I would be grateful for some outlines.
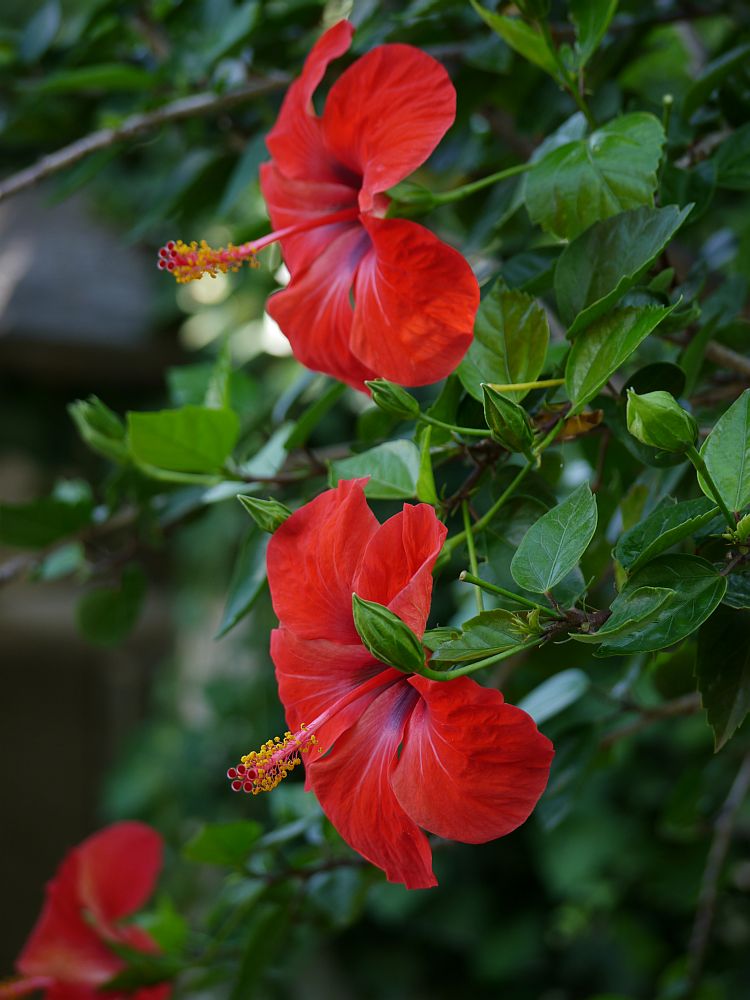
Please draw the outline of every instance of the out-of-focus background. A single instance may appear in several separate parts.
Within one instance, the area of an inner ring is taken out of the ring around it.
[[[335,20],[352,5],[296,0],[4,0],[0,17],[0,171],[6,176],[82,136],[193,93],[221,93],[273,77],[258,95],[110,146],[0,204],[0,502],[25,502],[57,492],[99,505],[149,489],[85,448],[66,409],[93,392],[118,413],[197,401],[219,348],[228,339],[235,365],[232,401],[243,417],[248,455],[264,442],[270,415],[300,376],[283,339],[262,311],[266,296],[285,280],[278,256],[254,271],[178,288],[154,267],[155,249],[170,236],[238,242],[264,232],[265,214],[256,179],[265,135],[322,19]],[[266,648],[274,618],[266,595],[235,631],[215,640],[234,612],[224,604],[247,519],[230,496],[155,533],[75,540],[49,558],[46,546],[0,548],[0,974],[9,972],[40,905],[44,885],[66,849],[104,822],[119,817],[141,817],[165,833],[171,852],[164,885],[198,925],[209,916],[196,905],[211,873],[182,880],[179,846],[206,820],[253,818],[273,827],[307,829],[306,851],[333,835],[297,782],[261,802],[229,796],[222,772],[243,752],[284,727]],[[556,723],[564,755],[544,806],[517,836],[481,847],[441,847],[435,854],[440,891],[410,894],[354,867],[317,880],[317,919],[290,935],[290,947],[264,968],[266,996],[335,1000],[426,1000],[459,996],[571,1000],[583,997],[667,997],[684,961],[713,818],[732,781],[732,760],[711,757],[711,734],[700,716],[670,719],[609,747],[600,747],[598,723],[607,710],[594,693]],[[526,159],[541,139],[574,110],[552,81],[513,53],[462,1],[419,0],[403,3],[356,0],[356,52],[391,39],[420,45],[445,62],[458,88],[459,118],[421,179],[444,188]],[[605,118],[636,103],[660,114],[663,94],[683,95],[699,66],[750,35],[747,4],[623,1],[611,37],[591,69],[594,108]],[[727,871],[704,1000],[747,997],[750,978],[750,815],[744,814]],[[435,212],[435,227],[468,255],[482,276],[487,248],[507,260],[528,241],[529,219],[514,210],[514,185],[500,185],[481,199]],[[85,601],[92,587],[122,587],[135,563],[149,580],[136,623],[123,643],[85,632]],[[742,282],[750,280],[750,211],[733,198],[714,205],[733,226],[733,236],[711,250]],[[348,398],[313,443],[325,452],[361,421],[364,401]],[[723,113],[747,121],[750,83],[746,62],[727,80],[721,95]],[[662,692],[684,693],[687,667],[672,656],[652,681]],[[575,667],[580,650],[564,646],[543,654],[535,668],[543,678],[546,656]],[[604,664],[602,679],[611,682],[622,665]]]

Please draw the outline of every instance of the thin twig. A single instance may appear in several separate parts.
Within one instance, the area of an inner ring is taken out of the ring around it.
[[[701,707],[699,694],[694,692],[664,703],[653,708],[643,708],[634,705],[634,710],[641,712],[640,717],[605,735],[600,742],[600,747],[605,750],[620,740],[635,734],[649,727],[656,722],[668,718],[692,714],[698,711]]]
[[[750,787],[750,751],[744,757],[725,801],[714,824],[714,833],[702,879],[695,919],[689,945],[688,970],[689,996],[694,996],[700,983],[718,898],[718,885],[724,866],[738,813]]]
[[[705,351],[705,358],[722,367],[732,370],[750,378],[750,359],[734,351],[715,341],[709,341]]]
[[[252,80],[242,87],[222,94],[204,93],[178,99],[151,112],[134,114],[115,127],[100,129],[40,159],[35,164],[12,175],[0,183],[0,201],[29,187],[49,176],[73,165],[84,157],[120,142],[127,141],[164,124],[220,111],[258,96],[272,92],[286,86],[290,79],[287,74],[275,72],[265,77]]]

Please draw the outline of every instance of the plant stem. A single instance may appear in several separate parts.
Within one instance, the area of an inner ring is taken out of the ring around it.
[[[523,391],[528,391],[534,389],[560,386],[565,384],[565,379],[561,378],[549,379],[507,384],[499,384],[487,383],[489,387],[498,392]]]
[[[437,205],[447,204],[459,200],[487,187],[509,178],[530,170],[533,164],[529,163],[524,163],[502,170],[483,178],[446,192],[432,194]]]
[[[449,681],[459,677],[464,676],[488,667],[528,649],[538,646],[545,640],[542,636],[537,636],[532,639],[469,665],[453,670],[437,671],[427,667],[420,671],[420,675],[436,681]]]
[[[727,507],[707,468],[706,463],[693,444],[685,451],[688,458],[702,477],[709,488],[727,523],[732,533],[736,531],[737,524],[736,520]]]
[[[493,584],[478,577],[475,572],[469,573],[464,571],[459,575],[459,579],[463,582],[470,583],[491,593],[503,596],[516,602],[560,619],[564,619],[564,615],[549,607],[540,604],[523,596]]]
[[[558,67],[559,81],[572,97],[579,109],[584,115],[590,127],[595,128],[596,123],[588,106],[579,92],[575,78],[570,75],[562,60],[552,37],[547,20],[539,19],[537,23],[549,52]]]
[[[469,428],[452,425],[421,412],[417,419],[422,422],[447,430],[453,433],[460,434],[464,436],[468,436],[485,438],[489,437],[489,431],[476,428]]]
[[[476,582],[475,593],[478,613],[484,612],[483,598],[481,586],[479,586],[478,565],[473,535],[471,531],[471,524],[468,501],[465,498],[461,503],[463,520],[470,566],[473,576],[472,582]]]

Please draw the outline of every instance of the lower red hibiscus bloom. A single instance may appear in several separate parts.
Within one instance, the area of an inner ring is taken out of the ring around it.
[[[389,880],[417,889],[435,885],[429,842],[420,827],[440,837],[480,844],[511,832],[528,818],[546,785],[554,748],[525,712],[504,702],[501,694],[466,677],[442,683],[383,667],[363,647],[352,618],[352,593],[386,606],[422,637],[428,616],[432,589],[431,573],[447,532],[429,505],[404,505],[403,511],[381,525],[367,506],[362,480],[345,481],[297,511],[275,532],[268,549],[268,574],[273,604],[281,625],[272,635],[271,650],[290,729],[283,740],[268,743],[228,772],[234,789],[255,792],[272,789],[304,756],[308,789],[313,789],[329,819],[352,847],[385,872]]]
[[[347,52],[354,27],[342,20],[320,38],[307,58],[301,76],[291,86],[267,142],[272,159],[261,168],[261,185],[275,232],[255,242],[219,250],[171,242],[161,249],[159,265],[182,281],[235,268],[278,239],[292,280],[287,288],[270,298],[268,310],[290,341],[295,355],[305,365],[363,389],[365,380],[381,376],[406,386],[425,385],[450,375],[468,349],[479,298],[478,284],[466,260],[425,228],[408,220],[384,218],[390,201],[385,192],[422,165],[455,119],[455,91],[445,70],[434,58],[409,45],[380,45],[351,65],[332,86],[321,117],[314,112],[313,97],[330,61]]]
[[[169,983],[148,987],[133,993],[104,991],[104,985],[124,968],[125,964],[107,944],[115,942],[149,954],[158,952],[158,946],[148,934],[138,927],[120,923],[143,905],[152,892],[161,866],[162,839],[151,827],[135,822],[120,822],[92,835],[68,854],[47,886],[45,902],[41,914],[16,963],[19,978],[0,985],[0,997],[4,1000],[43,990],[45,1000],[93,1000],[106,997],[110,1000],[166,1000],[172,991]]]

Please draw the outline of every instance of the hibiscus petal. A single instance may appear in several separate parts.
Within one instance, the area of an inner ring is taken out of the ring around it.
[[[308,55],[300,77],[292,83],[286,94],[276,123],[266,138],[266,144],[276,164],[286,176],[333,182],[341,179],[341,170],[327,150],[323,140],[321,122],[315,115],[311,99],[325,72],[329,62],[346,52],[350,46],[354,28],[348,21],[340,21],[321,36]]]
[[[267,206],[273,228],[277,230],[301,223],[348,208],[355,207],[357,203],[357,188],[340,183],[290,179],[279,171],[273,163],[267,163],[260,166],[260,184],[262,193]],[[285,263],[292,275],[310,265],[341,232],[352,227],[350,223],[336,223],[316,228],[280,241]]]
[[[332,240],[310,267],[294,275],[288,287],[270,297],[266,309],[290,341],[295,357],[308,368],[326,373],[364,392],[364,380],[375,378],[375,372],[355,356],[350,347],[353,312],[350,295],[355,273],[367,245],[367,237],[360,225],[356,224],[348,227]]]
[[[426,504],[412,505],[404,504],[403,510],[386,521],[370,539],[354,582],[354,590],[360,597],[386,605],[420,636],[424,631],[429,613],[432,590],[432,571],[448,530],[438,519],[432,507]]]
[[[474,317],[479,303],[479,289],[471,268],[462,256],[423,227],[411,221],[364,216],[362,222],[372,238],[372,249],[364,256],[357,271],[355,285],[355,308],[350,343],[352,351],[360,361],[383,377],[406,386],[424,385],[444,378],[455,369],[471,343]]]
[[[352,583],[366,545],[379,526],[365,499],[363,487],[365,480],[341,481],[336,488],[325,492],[298,510],[279,527],[269,542],[267,557],[268,576],[273,606],[281,624],[301,638],[329,640],[333,642],[361,645],[352,618]]]
[[[344,839],[366,859],[384,870],[389,881],[403,883],[408,888],[428,888],[437,884],[431,867],[431,851],[425,836],[401,807],[391,788],[390,778],[397,763],[397,753],[409,712],[416,701],[416,694],[405,680],[401,680],[374,699],[355,725],[339,737],[328,755],[308,764],[309,782],[327,816]]]
[[[469,843],[482,843],[510,833],[528,818],[546,786],[553,753],[552,743],[538,731],[530,716],[518,708],[504,703],[500,692],[483,687],[467,677],[439,683],[414,676],[408,681],[422,696],[411,715],[398,764],[390,782],[402,807],[417,824],[441,837]]]
[[[360,205],[363,212],[373,208],[374,195],[389,188],[411,173],[426,160],[455,119],[456,94],[446,71],[435,59],[414,47],[400,44],[380,45],[360,58],[343,73],[330,90],[322,117],[323,132],[329,149],[349,169],[363,176]]]

